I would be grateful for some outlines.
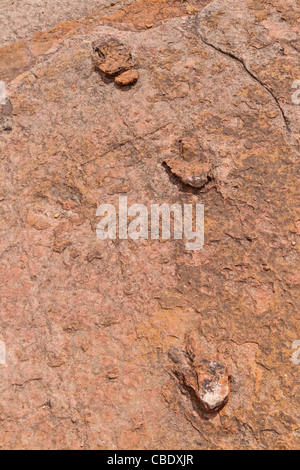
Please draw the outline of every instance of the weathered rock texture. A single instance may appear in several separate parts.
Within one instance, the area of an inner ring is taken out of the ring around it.
[[[191,0],[187,3],[180,0],[136,0],[131,3],[127,1],[122,3],[123,9],[120,2],[112,3],[108,9],[103,2],[101,8],[91,13],[92,4],[84,3],[85,7],[90,14],[78,20],[66,21],[57,24],[53,29],[47,30],[46,24],[37,23],[33,21],[29,22],[23,10],[28,14],[27,8],[23,4],[21,17],[14,15],[15,20],[12,22],[9,8],[3,10],[3,24],[15,24],[15,31],[23,31],[19,36],[12,35],[14,39],[21,37],[21,41],[6,44],[5,27],[0,34],[1,42],[4,46],[0,48],[0,75],[2,79],[11,80],[33,67],[39,57],[43,55],[55,47],[65,38],[73,35],[80,30],[92,31],[97,24],[106,22],[119,24],[125,22],[128,28],[139,29],[148,29],[168,18],[177,16],[192,15],[201,8],[208,4],[211,0]],[[65,19],[70,19],[78,17],[74,8],[74,2],[72,2],[72,10],[67,12]],[[53,24],[53,15],[48,12],[46,18],[50,18],[50,24]],[[39,10],[35,3],[34,9],[36,17]],[[37,31],[37,25],[44,27],[43,31]],[[20,21],[25,30],[19,26]],[[32,39],[31,34],[36,31]],[[112,12],[117,8],[117,13]]]
[[[0,448],[9,449],[295,449],[299,447],[299,367],[291,362],[292,344],[299,336],[299,171],[300,107],[292,103],[293,81],[300,79],[299,8],[296,1],[219,0],[206,5],[199,13],[136,31],[137,23],[96,22],[71,29],[51,40],[19,42],[0,52],[0,78],[5,80],[9,95],[10,131],[1,124],[8,111],[1,108],[0,214],[1,297],[0,338],[6,346],[6,365],[0,365]],[[127,195],[129,203],[205,203],[205,247],[201,250],[187,253],[184,241],[101,241],[96,238],[96,209],[100,202],[118,204],[119,195]],[[99,74],[93,64],[93,45],[109,39],[124,45],[138,66],[139,79],[135,86],[122,88]],[[34,56],[27,54],[36,47]]]
[[[32,1],[20,0],[0,0],[0,22],[1,26],[0,39],[0,44],[9,43],[22,39],[30,39],[33,33],[48,29],[63,21],[68,21],[77,20],[82,18],[91,19],[116,12],[130,4],[134,0],[86,0],[82,1],[78,0],[36,0]]]
[[[204,343],[202,338],[200,339],[197,333],[189,336],[188,335],[186,351],[170,350],[169,355],[174,364],[172,368],[172,372],[179,382],[183,393],[188,393],[196,413],[200,415],[204,419],[208,419],[221,410],[228,403],[230,392],[230,382],[231,378],[228,372],[226,365],[216,355],[209,343]]]

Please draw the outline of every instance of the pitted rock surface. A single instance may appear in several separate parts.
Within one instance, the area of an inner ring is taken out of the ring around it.
[[[0,249],[1,341],[5,344],[6,360],[0,367],[0,448],[6,449],[299,449],[299,367],[291,362],[293,342],[299,338],[299,179],[300,107],[292,103],[293,82],[300,78],[299,25],[299,5],[297,1],[216,0],[188,17],[171,19],[136,32],[132,26],[138,15],[137,10],[130,25],[106,22],[69,28],[61,25],[52,38],[43,35],[43,41],[21,41],[0,51],[0,68],[12,108],[13,130],[1,133],[0,200],[1,226]],[[140,240],[99,241],[96,236],[96,209],[101,202],[118,205],[119,195],[127,195],[129,203],[205,203],[205,244],[202,250],[187,253],[184,241]],[[122,88],[106,82],[92,67],[93,44],[105,42],[109,36],[125,47],[138,62],[140,78],[134,87]],[[171,350],[187,353],[191,330],[199,342],[190,351],[199,351],[192,362],[201,387],[191,382],[206,413],[202,414],[177,378],[189,374],[180,360],[174,376]],[[210,190],[175,185],[163,162],[167,162],[177,178],[206,174],[212,177]],[[180,140],[192,142],[191,154],[173,146]],[[207,165],[203,171],[192,171],[195,165]]]
[[[208,149],[204,149],[200,142],[192,138],[188,138],[186,139],[181,139],[174,145],[173,156],[164,160],[164,164],[171,174],[178,178],[183,185],[189,186],[198,189],[202,188],[213,179],[213,174],[214,156]]]
[[[12,105],[8,99],[5,104],[0,104],[0,133],[4,131],[9,133],[12,129],[13,122],[12,119],[13,109]]]
[[[131,69],[135,65],[131,54],[123,44],[113,38],[108,39],[100,44],[96,43],[93,48],[96,54],[96,58],[94,60],[95,68],[100,71],[109,76],[113,77]]]
[[[115,78],[115,83],[120,86],[127,86],[135,84],[137,82],[139,78],[139,74],[137,70],[128,70],[123,72]]]
[[[211,350],[211,346],[204,343],[196,333],[187,338],[186,351],[170,350],[169,356],[173,363],[171,368],[172,372],[177,379],[183,392],[189,395],[195,412],[203,419],[210,419],[226,405],[229,399],[230,391],[230,382],[231,378],[226,365],[223,360],[219,358],[216,352]]]
[[[76,0],[69,1],[69,0],[50,0],[21,1],[1,0],[0,19],[1,26],[0,39],[0,44],[6,44],[23,39],[30,39],[34,33],[47,30],[60,22],[78,20],[85,16],[87,20],[102,15],[112,14],[130,4],[133,0],[85,0],[84,2]]]

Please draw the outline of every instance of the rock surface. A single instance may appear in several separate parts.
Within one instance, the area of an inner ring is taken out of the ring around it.
[[[212,166],[213,156],[209,150],[203,148],[203,147],[196,138],[192,139],[181,139],[174,147],[172,157],[165,160],[164,163],[168,170],[185,185],[198,189],[203,188],[207,183],[213,179],[213,173]]]
[[[101,72],[110,77],[113,77],[131,69],[134,65],[131,53],[128,50],[123,44],[113,38],[105,39],[105,42],[96,43],[93,48],[97,57],[94,60],[95,69]]]
[[[169,2],[157,3],[147,21],[138,1],[109,20],[58,26],[55,30],[29,40],[29,30],[20,31],[20,42],[6,45],[0,50],[0,78],[6,82],[10,107],[0,111],[1,164],[0,168],[1,258],[0,285],[1,306],[0,337],[6,352],[5,364],[0,364],[0,423],[1,449],[299,449],[299,366],[291,362],[292,345],[299,337],[299,237],[300,233],[299,182],[300,107],[292,102],[293,82],[300,78],[299,5],[296,1],[218,0],[198,3],[198,13],[174,2],[173,17]],[[119,195],[127,195],[129,203],[205,203],[205,244],[202,250],[188,253],[182,240],[97,240],[97,208],[100,203],[118,204]],[[123,45],[138,64],[140,78],[134,87],[117,87],[113,80],[107,81],[92,67],[93,45],[105,42],[108,37]],[[1,123],[10,115],[11,130]],[[5,41],[16,39],[8,32]]]
[[[34,0],[34,2],[23,0],[19,1],[11,0],[0,0],[0,21],[1,25],[0,40],[0,44],[10,43],[22,39],[30,39],[33,33],[48,29],[63,21],[70,21],[80,19],[83,17],[92,18],[95,16],[111,14],[130,4],[133,0],[87,0],[83,1],[77,0],[72,0],[72,3],[68,0]]]
[[[209,419],[226,405],[229,399],[231,378],[228,372],[227,367],[217,356],[215,352],[211,351],[211,346],[204,343],[203,339],[200,339],[196,333],[188,337],[186,351],[170,351],[169,356],[173,362],[172,372],[179,381],[183,393],[188,392],[195,411],[204,419]]]
[[[120,86],[126,86],[135,84],[138,80],[139,78],[139,74],[137,70],[129,70],[122,73],[115,78],[115,83]]]

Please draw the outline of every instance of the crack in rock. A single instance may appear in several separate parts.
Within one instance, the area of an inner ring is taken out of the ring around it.
[[[247,74],[253,79],[269,93],[276,104],[276,106],[279,110],[283,120],[286,128],[288,132],[291,132],[290,123],[281,105],[280,104],[279,100],[271,89],[260,80],[247,66],[243,59],[233,54],[232,52],[223,50],[223,49],[209,42],[204,38],[200,36],[201,41],[207,46],[224,55],[233,59],[237,62],[242,65]]]

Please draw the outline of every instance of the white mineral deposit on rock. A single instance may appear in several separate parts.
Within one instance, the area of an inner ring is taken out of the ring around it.
[[[0,105],[5,105],[7,101],[7,97],[6,86],[4,81],[0,81]]]
[[[4,342],[2,341],[0,341],[0,365],[5,365],[6,363],[6,347]]]

